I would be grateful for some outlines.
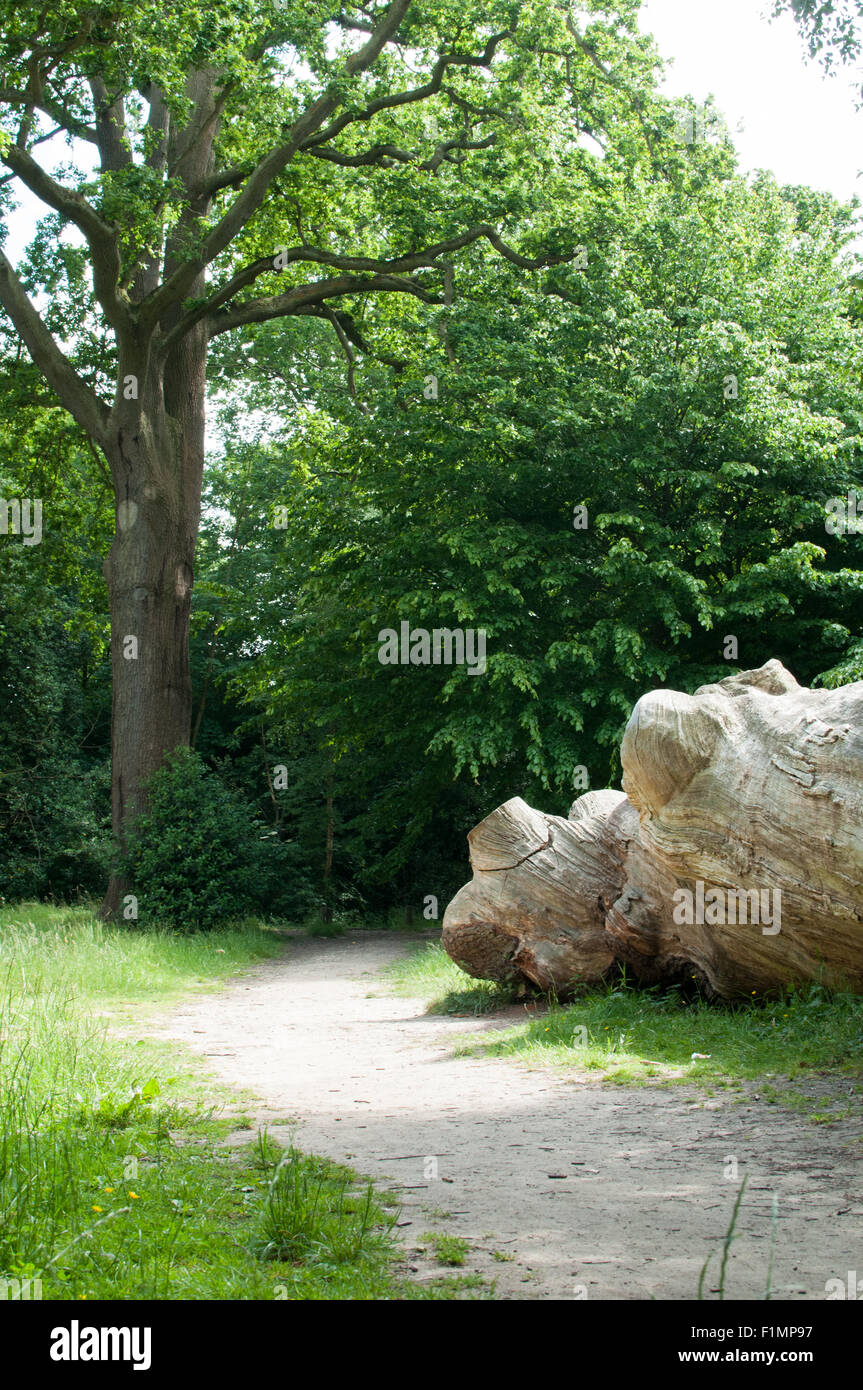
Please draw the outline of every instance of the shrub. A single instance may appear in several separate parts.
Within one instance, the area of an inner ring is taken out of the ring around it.
[[[138,898],[141,920],[170,924],[176,929],[205,929],[261,910],[272,875],[273,848],[265,841],[265,827],[238,792],[232,789],[192,751],[184,748],[176,750],[148,781],[148,808],[134,823],[122,869]]]

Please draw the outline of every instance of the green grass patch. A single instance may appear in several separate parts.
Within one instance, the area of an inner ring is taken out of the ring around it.
[[[251,918],[245,923],[204,932],[175,934],[163,929],[113,925],[100,922],[88,907],[56,907],[37,903],[0,908],[0,982],[10,972],[20,979],[22,991],[36,994],[55,985],[74,995],[78,1002],[104,1003],[122,1009],[126,1003],[154,1003],[162,1005],[198,987],[217,985],[222,979],[261,960],[282,954],[286,945],[278,935]]]
[[[434,942],[414,950],[412,945],[410,955],[387,966],[386,974],[394,991],[400,995],[427,999],[429,1013],[471,1015],[478,1016],[492,1012],[515,999],[517,991],[515,987],[473,979],[457,966],[438,943]]]
[[[319,914],[315,914],[306,919],[303,925],[304,932],[309,936],[315,938],[335,938],[344,936],[348,929],[348,924],[341,918],[335,916],[330,920],[325,919]]]
[[[719,1087],[748,1078],[770,1076],[799,1077],[821,1068],[858,1075],[863,1047],[863,999],[815,983],[786,991],[779,998],[718,1002],[680,988],[637,988],[623,976],[601,988],[590,989],[567,1005],[535,1001],[535,1013],[524,1021],[460,1043],[456,1055],[512,1056],[534,1065],[561,1065],[596,1074],[597,1078],[627,1084],[654,1079],[692,1081]],[[391,986],[399,993],[427,998],[430,1011],[452,1013],[489,1013],[511,1001],[513,991],[473,980],[456,966],[439,945],[432,943],[390,969]]]
[[[432,1247],[435,1257],[440,1264],[456,1267],[463,1266],[470,1248],[468,1242],[460,1237],[434,1232],[426,1232],[420,1238]]]
[[[236,1130],[249,1125],[218,1112],[238,1098],[208,1078],[202,1062],[178,1046],[136,1036],[129,1024],[153,1008],[284,949],[284,944],[252,922],[203,934],[179,936],[102,924],[86,910],[25,905],[0,911],[0,1276],[6,1296],[80,1300],[217,1299],[449,1299],[475,1296],[442,1281],[422,1289],[399,1276],[392,1231],[397,1209],[350,1170],[290,1148],[284,1153],[264,1135],[237,1145]]]

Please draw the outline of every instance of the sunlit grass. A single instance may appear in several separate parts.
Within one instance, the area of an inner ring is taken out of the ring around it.
[[[162,1002],[200,984],[210,985],[246,966],[284,952],[284,941],[255,920],[209,932],[173,934],[166,930],[107,924],[98,920],[90,908],[78,907],[57,908],[37,903],[0,908],[0,982],[9,968],[20,975],[23,990],[36,993],[57,983],[81,1000],[152,1001]]]
[[[679,988],[636,988],[624,978],[587,992],[566,1006],[535,999],[529,1016],[510,1027],[496,1029],[458,1044],[456,1054],[517,1057],[529,1064],[563,1065],[621,1084],[648,1079],[691,1080],[721,1085],[735,1080],[773,1075],[793,1078],[819,1067],[858,1073],[863,1052],[863,999],[814,984],[785,992],[780,998],[743,1000],[730,1004],[686,994]],[[461,971],[438,945],[429,945],[390,970],[393,986],[399,993],[426,998],[432,1011],[453,1013],[490,1012],[511,1001],[512,991],[476,981]]]
[[[285,1157],[266,1137],[237,1147],[223,1142],[241,1123],[218,1113],[237,1097],[208,1078],[201,1062],[179,1046],[136,1035],[129,1025],[154,1007],[285,949],[283,943],[254,923],[189,937],[104,925],[85,909],[60,909],[28,904],[0,911],[0,1296],[54,1299],[448,1299],[478,1296],[471,1287],[443,1280],[421,1288],[398,1277],[391,1232],[396,1209],[347,1169],[290,1149]]]
[[[408,996],[415,996],[428,1000],[428,1012],[479,1015],[492,1012],[515,998],[515,990],[511,987],[474,979],[457,966],[438,943],[429,943],[388,967],[386,974],[396,992]]]

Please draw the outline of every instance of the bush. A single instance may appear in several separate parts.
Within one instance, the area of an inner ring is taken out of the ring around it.
[[[204,929],[266,909],[277,849],[265,840],[266,828],[241,796],[205,765],[196,753],[185,748],[176,750],[148,782],[148,810],[134,822],[122,871],[138,897],[141,920],[173,925],[174,929]]]
[[[0,786],[0,903],[47,897],[66,902],[102,894],[109,870],[111,853],[110,821],[110,772],[107,765],[88,767],[84,762],[72,759],[67,763],[50,758],[42,766],[4,766],[4,776]],[[5,750],[0,746],[0,764]]]

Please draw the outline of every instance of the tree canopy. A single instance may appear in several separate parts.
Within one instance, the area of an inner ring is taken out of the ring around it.
[[[45,543],[24,551],[3,538],[0,637],[7,662],[0,813],[11,851],[0,892],[93,890],[109,859],[105,796],[110,713],[114,836],[121,841],[165,755],[189,742],[213,775],[177,762],[217,827],[218,778],[271,857],[254,908],[288,914],[315,901],[388,905],[444,896],[463,878],[464,832],[494,804],[515,793],[562,811],[578,791],[616,781],[619,735],[638,696],[657,683],[687,689],[777,656],[804,682],[836,684],[863,676],[858,535],[827,531],[829,501],[860,487],[861,347],[855,259],[856,211],[815,190],[742,177],[728,133],[658,93],[655,44],[638,29],[636,0],[599,4],[291,5],[234,0],[209,6],[0,5],[0,126],[7,224],[21,184],[46,206],[24,258],[15,266],[1,251],[3,494],[44,499]],[[379,633],[408,628],[482,631],[488,652],[481,677],[463,665],[381,664]],[[814,44],[852,56],[855,27],[847,7],[796,6]],[[184,777],[166,772],[158,795],[161,836]]]

